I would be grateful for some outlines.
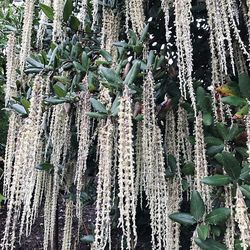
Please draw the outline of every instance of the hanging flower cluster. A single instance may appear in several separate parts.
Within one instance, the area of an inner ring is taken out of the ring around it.
[[[249,214],[246,200],[249,196],[249,176],[245,173],[249,170],[245,165],[250,163],[250,123],[249,104],[250,94],[246,85],[249,55],[238,27],[242,21],[241,13],[246,6],[240,6],[233,0],[206,0],[207,16],[211,62],[207,69],[212,71],[209,81],[200,80],[195,68],[193,43],[195,39],[191,31],[194,19],[191,0],[159,0],[164,15],[166,43],[169,44],[172,32],[176,40],[172,53],[163,49],[149,52],[155,45],[150,43],[155,31],[149,28],[150,38],[143,44],[141,35],[145,25],[146,16],[144,11],[150,8],[150,14],[155,7],[152,3],[145,4],[142,0],[124,0],[124,14],[118,4],[110,8],[110,1],[92,1],[92,17],[89,17],[89,0],[73,1],[69,9],[63,0],[41,0],[47,10],[53,12],[53,22],[51,27],[45,12],[40,12],[38,25],[34,30],[37,38],[34,50],[39,54],[31,57],[35,0],[26,0],[20,47],[18,43],[18,32],[9,34],[6,50],[7,64],[5,106],[11,110],[5,155],[4,187],[3,191],[7,201],[7,215],[1,249],[14,249],[17,241],[29,236],[39,214],[40,207],[44,207],[44,231],[43,250],[54,249],[60,194],[65,194],[64,226],[63,230],[62,249],[69,250],[73,248],[73,239],[82,237],[84,222],[84,203],[82,196],[88,184],[88,167],[97,177],[93,181],[96,212],[93,241],[90,245],[92,250],[99,250],[113,247],[111,238],[113,226],[117,225],[121,238],[120,248],[131,250],[139,247],[139,225],[136,221],[138,209],[147,211],[150,219],[151,249],[181,249],[181,224],[192,226],[191,250],[209,244],[232,250],[239,238],[243,250],[250,248]],[[218,89],[228,82],[231,72],[240,83],[233,83],[228,87],[230,93],[220,95]],[[52,44],[47,55],[41,49],[47,49],[44,40],[45,34],[52,32]],[[164,65],[169,54],[174,55],[178,54],[173,65]],[[126,41],[118,42],[126,33],[131,35]],[[72,10],[66,22],[64,11]],[[173,12],[175,20],[174,28],[170,26]],[[223,226],[220,235],[213,228]],[[204,88],[210,85],[211,96]],[[219,211],[224,216],[213,216]],[[72,233],[77,226],[77,237]],[[127,32],[131,26],[135,33]],[[174,81],[178,74],[179,85]],[[249,17],[245,23],[249,28]],[[88,26],[92,20],[92,31]],[[199,94],[200,89],[204,90],[203,95]],[[126,30],[122,30],[123,20]]]
[[[136,216],[135,197],[136,194],[134,180],[135,182],[134,173],[134,161],[133,157],[134,153],[133,144],[133,136],[132,113],[132,109],[131,107],[132,101],[129,95],[129,91],[127,86],[126,86],[122,97],[120,101],[119,117],[118,122],[119,135],[118,146],[119,159],[118,170],[118,183],[119,191],[118,195],[119,199],[119,203],[118,206],[120,214],[119,223],[121,228],[123,232],[123,236],[126,242],[126,249],[134,249],[132,244],[136,245],[137,237],[135,219]],[[123,238],[122,240],[122,250],[123,248]]]

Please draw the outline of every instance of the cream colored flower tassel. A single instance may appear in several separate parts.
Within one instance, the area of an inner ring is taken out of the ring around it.
[[[125,0],[126,12],[126,27],[128,31],[129,20],[132,24],[132,29],[139,35],[141,34],[144,28],[145,22],[144,8],[143,4],[143,0]]]
[[[65,216],[64,229],[63,239],[62,250],[71,250],[72,233],[72,229],[73,211],[73,201],[70,200],[66,202]]]
[[[88,5],[88,0],[81,0],[81,5],[79,15],[79,19],[81,23],[83,28],[85,27],[85,22],[87,13]]]
[[[13,163],[15,159],[16,147],[16,142],[18,133],[20,126],[20,122],[21,124],[20,118],[17,114],[13,113],[12,113],[9,118],[9,126],[8,130],[7,141],[5,150],[5,154],[4,177],[3,192],[4,196],[8,199],[10,198],[10,193],[11,183],[13,168]]]
[[[114,42],[118,41],[119,37],[120,21],[119,15],[115,13],[115,11],[109,8],[105,8],[104,6],[103,11],[102,26],[102,30],[101,47],[112,55],[114,60],[115,60],[116,54],[116,49],[113,45]]]
[[[203,122],[202,115],[200,112],[197,118],[196,117],[195,128],[195,132],[194,130],[195,136],[195,165],[196,167],[195,180],[194,186],[195,184],[195,188],[200,194],[204,201],[206,201],[207,207],[207,211],[211,211],[211,203],[210,190],[209,186],[202,183],[201,180],[205,177],[209,175],[206,157],[205,144],[204,139]]]
[[[63,28],[62,24],[64,4],[64,0],[54,0],[53,3],[54,16],[53,17],[53,37],[52,39],[55,43],[57,40],[61,40],[63,37]]]
[[[165,166],[163,154],[162,139],[161,132],[156,123],[154,92],[154,79],[151,71],[149,71],[143,85],[143,113],[142,140],[142,152],[143,158],[142,173],[143,187],[145,191],[150,211],[150,217],[151,221],[150,223],[152,231],[151,235],[152,249],[161,249],[169,245],[168,238],[171,234],[171,228],[169,225],[170,221],[168,217],[170,203],[167,194],[167,183],[165,179]]]
[[[48,22],[48,18],[45,13],[41,10],[40,13],[40,17],[39,24],[37,32],[37,39],[36,44],[37,48],[42,49],[43,45],[43,40],[46,30],[47,26],[46,23]],[[43,0],[43,2],[42,3],[48,6],[51,6],[51,0]]]
[[[119,134],[118,145],[119,151],[118,180],[119,194],[118,192],[119,202],[118,206],[120,213],[119,224],[122,229],[123,234],[122,239],[121,248],[124,249],[123,241],[125,238],[126,245],[126,249],[130,250],[135,247],[137,242],[136,223],[135,224],[136,210],[135,204],[136,196],[136,192],[134,183],[135,179],[133,154],[134,156],[133,141],[133,132],[132,115],[132,111],[131,106],[132,102],[131,98],[129,94],[129,90],[126,85],[120,103],[120,108],[118,116],[119,130]]]
[[[16,97],[17,93],[16,80],[16,74],[17,60],[15,51],[16,39],[15,35],[16,34],[12,33],[8,35],[8,40],[6,50],[6,58],[7,62],[6,66],[7,70],[6,75],[6,81],[5,100],[5,105],[6,107],[9,101],[12,97]]]
[[[165,28],[166,32],[165,34],[166,38],[166,42],[168,43],[170,39],[171,34],[169,28],[170,15],[169,14],[170,5],[171,1],[169,0],[161,0],[161,7],[164,13],[165,23]]]
[[[22,35],[21,45],[20,58],[20,68],[19,68],[21,72],[22,73],[24,69],[26,60],[30,53],[31,46],[32,26],[33,20],[34,8],[35,0],[26,0],[25,3],[24,16],[23,20]]]
[[[96,211],[95,234],[95,239],[91,249],[96,250],[104,250],[107,244],[111,245],[111,220],[110,216],[112,199],[111,197],[112,193],[112,186],[111,188],[112,180],[112,173],[113,151],[113,140],[114,126],[109,118],[106,123],[102,123],[102,126],[99,127],[98,139],[99,155],[99,166],[98,179],[97,192]]]
[[[195,95],[193,87],[193,81],[192,77],[193,69],[193,52],[192,41],[191,36],[190,25],[193,19],[191,11],[191,0],[174,0],[175,11],[175,15],[176,37],[176,41],[178,60],[179,75],[180,87],[181,94],[186,100],[187,96],[187,90],[191,100],[192,106],[194,110],[195,116],[197,115],[196,106]]]
[[[74,182],[76,186],[77,197],[76,206],[76,215],[79,220],[79,225],[81,225],[82,219],[82,204],[80,198],[82,190],[84,183],[84,177],[87,166],[87,159],[89,151],[90,139],[90,119],[88,115],[87,116],[87,112],[90,112],[91,108],[89,98],[90,98],[90,94],[88,93],[84,93],[81,97],[81,99],[77,105],[77,116],[78,122],[77,131],[79,144],[78,149],[75,178]]]
[[[248,152],[247,150],[248,154],[248,161],[250,164],[250,111],[246,117],[246,124],[247,140],[247,146]]]
[[[235,217],[235,219],[238,224],[238,226],[240,230],[240,239],[242,242],[241,247],[242,245],[243,250],[247,250],[250,245],[250,222],[249,215],[247,210],[248,210],[247,206],[244,200],[244,197],[239,187],[240,186],[237,186],[236,197]]]

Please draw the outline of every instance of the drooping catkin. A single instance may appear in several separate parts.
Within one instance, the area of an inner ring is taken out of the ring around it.
[[[7,141],[5,149],[5,160],[4,177],[3,192],[4,196],[8,199],[10,198],[10,191],[12,179],[13,166],[14,160],[15,162],[16,145],[17,135],[19,134],[19,130],[21,123],[20,118],[17,114],[13,113],[12,113],[9,118],[9,125],[8,130]]]
[[[170,9],[170,5],[171,1],[169,0],[161,0],[161,7],[164,13],[165,25],[165,29],[166,33],[165,31],[166,42],[168,43],[170,39],[171,34],[169,29],[170,13],[169,14]]]
[[[193,50],[192,43],[190,26],[193,18],[191,11],[191,0],[174,0],[175,14],[176,39],[177,53],[177,63],[179,70],[179,75],[178,75],[180,83],[180,89],[182,97],[185,99],[187,98],[187,92],[188,92],[195,115],[197,115],[196,106],[195,94],[194,92],[192,75],[193,73]]]
[[[25,3],[24,13],[22,31],[21,45],[20,58],[20,66],[19,68],[21,73],[23,73],[23,72],[25,65],[26,60],[30,53],[31,45],[32,27],[34,10],[35,0],[26,0]]]
[[[86,0],[81,0],[80,3],[81,5],[79,13],[79,19],[81,23],[82,28],[84,29],[85,25],[86,18],[87,14],[88,6],[88,1]]]
[[[17,59],[15,50],[16,42],[16,38],[14,33],[10,33],[8,36],[8,40],[6,50],[6,62],[7,60],[6,69],[7,69],[6,76],[6,80],[5,99],[5,106],[7,106],[12,97],[16,97],[17,93],[16,80],[16,75]]]
[[[126,28],[128,32],[129,27],[129,23],[131,20],[132,28],[139,36],[142,33],[145,23],[144,7],[143,0],[125,0],[126,14]]]
[[[248,156],[248,161],[250,164],[250,111],[246,117],[246,124],[247,140],[247,148],[248,152],[247,150]]]
[[[152,72],[149,71],[143,83],[143,112],[142,141],[142,153],[143,157],[142,172],[142,182],[150,211],[150,223],[152,231],[151,235],[152,249],[161,249],[168,245],[168,238],[170,234],[171,227],[168,226],[169,222],[168,213],[169,215],[169,202],[167,194],[167,183],[165,179],[165,172],[161,131],[157,125],[155,110],[154,89],[154,80]]]
[[[65,142],[65,138],[68,138],[68,133],[70,133],[70,128],[71,124],[70,113],[67,112],[63,104],[60,104],[55,106],[52,114],[52,118],[50,128],[50,138],[49,142],[52,148],[50,162],[54,166],[53,177],[52,191],[51,200],[51,213],[47,216],[50,216],[50,227],[49,232],[51,245],[53,243],[56,215],[58,199],[59,190],[60,186],[60,171],[62,171],[59,166],[65,167],[65,162],[61,156],[65,154],[68,150],[68,144],[67,139]]]
[[[87,91],[86,93],[82,94],[80,100],[77,105],[77,114],[78,124],[77,128],[78,142],[79,142],[77,158],[76,166],[76,170],[74,182],[76,186],[77,197],[76,206],[76,215],[79,220],[79,224],[81,224],[82,216],[82,207],[80,197],[84,183],[84,177],[87,166],[87,159],[89,151],[90,141],[90,125],[91,127],[89,115],[88,117],[87,112],[90,112],[91,108],[90,103],[90,95]]]
[[[247,250],[250,245],[250,222],[247,205],[246,205],[243,194],[242,193],[239,187],[240,186],[237,186],[236,195],[235,218],[235,220],[238,224],[238,225],[240,232],[240,240],[242,241],[241,245],[243,249],[243,250]]]
[[[205,177],[209,175],[208,170],[208,166],[206,156],[204,137],[203,122],[202,115],[200,112],[196,119],[195,124],[194,135],[195,133],[195,171],[196,169],[194,183],[195,188],[200,194],[204,201],[206,201],[208,211],[211,210],[212,205],[211,204],[210,190],[209,186],[202,183],[201,180]]]
[[[101,34],[102,32],[101,43],[101,47],[112,55],[112,56],[115,61],[116,53],[116,49],[113,44],[114,42],[118,41],[119,37],[120,22],[120,18],[118,14],[113,10],[109,8],[105,8],[104,6],[103,10],[102,25],[102,29]]]
[[[39,74],[35,79],[33,84],[31,102],[28,119],[26,119],[17,136],[15,159],[12,169],[12,176],[9,193],[8,209],[7,214],[5,229],[2,245],[4,249],[8,248],[13,249],[16,241],[16,229],[18,221],[21,215],[21,222],[19,236],[21,237],[25,223],[26,225],[26,234],[30,233],[31,222],[31,213],[30,206],[32,201],[36,178],[35,179],[36,174],[35,167],[39,162],[40,156],[42,152],[39,147],[39,136],[42,117],[42,110],[43,80]],[[22,214],[20,213],[22,207]]]
[[[57,40],[61,40],[63,37],[63,24],[62,26],[63,18],[64,0],[54,0],[53,3],[53,14],[54,12],[53,19],[53,35],[52,39],[55,43]]]
[[[111,190],[112,178],[113,148],[113,138],[114,126],[109,118],[107,121],[102,123],[102,126],[99,127],[98,139],[99,155],[99,166],[98,179],[97,190],[96,211],[95,234],[95,239],[91,249],[98,250],[102,249],[104,250],[107,244],[111,245],[111,237],[110,239],[111,231],[111,220],[110,215],[112,199],[112,188]]]
[[[132,249],[136,246],[137,240],[136,225],[135,221],[136,213],[136,208],[135,204],[136,196],[135,183],[134,161],[133,157],[134,153],[133,142],[133,135],[132,112],[132,100],[129,94],[129,90],[126,85],[122,97],[120,101],[120,106],[118,116],[118,127],[119,131],[118,148],[119,154],[118,161],[119,159],[118,170],[118,186],[119,190],[118,194],[119,200],[118,206],[120,214],[119,221],[119,225],[122,229],[123,234],[122,239],[121,248],[124,249],[124,239],[126,243],[126,249]]]
[[[73,202],[72,200],[68,200],[66,203],[65,213],[64,230],[62,245],[62,250],[71,250],[72,236],[72,229],[73,211]]]
[[[47,26],[46,23],[48,22],[48,18],[45,13],[41,10],[40,13],[40,18],[37,32],[37,36],[36,47],[41,50],[43,47],[43,40],[46,30]],[[44,1],[40,1],[47,6],[51,6],[51,0],[42,0]]]
[[[225,242],[228,250],[229,249],[234,249],[235,237],[235,225],[234,216],[235,212],[234,205],[234,201],[232,195],[232,186],[230,185],[226,186],[225,187],[225,207],[229,208],[230,210],[230,217],[226,223]]]

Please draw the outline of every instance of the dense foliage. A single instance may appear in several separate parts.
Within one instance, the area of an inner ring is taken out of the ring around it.
[[[13,249],[19,240],[30,234],[41,206],[44,210],[44,249],[56,249],[56,222],[58,214],[58,200],[62,197],[65,203],[65,219],[62,249],[72,249],[73,244],[79,248],[81,240],[94,249],[104,249],[112,244],[114,234],[118,232],[121,239],[120,249],[140,249],[140,241],[151,235],[151,241],[142,249],[248,249],[250,245],[250,222],[249,218],[250,198],[250,126],[249,103],[250,98],[249,57],[249,2],[228,0],[212,1],[169,0],[149,1],[98,1],[46,0],[42,1],[26,0],[23,6],[6,5],[2,10],[0,24],[5,35],[1,37],[2,53],[0,59],[2,80],[5,84],[5,108],[9,114],[9,131],[6,145],[3,193],[7,203],[7,219],[2,244],[3,249]],[[93,231],[88,235],[83,234],[84,221],[83,211],[88,204],[96,205],[96,219]],[[76,218],[78,223],[76,229],[73,222]]]

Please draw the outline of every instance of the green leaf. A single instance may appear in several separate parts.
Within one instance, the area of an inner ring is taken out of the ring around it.
[[[107,108],[99,101],[93,98],[90,98],[90,103],[91,101],[92,106],[97,112],[106,114],[109,112],[105,109]]]
[[[241,173],[241,168],[240,164],[233,154],[229,152],[222,152],[223,159],[224,165],[223,165],[226,172],[226,173],[234,179],[237,180],[239,177]]]
[[[104,50],[100,50],[100,53],[105,59],[106,60],[109,62],[112,62],[112,58],[111,54]]]
[[[250,99],[250,79],[248,75],[244,73],[243,73],[239,75],[239,83],[240,91],[243,97],[246,98]]]
[[[64,7],[63,14],[63,18],[65,22],[67,22],[69,18],[73,11],[73,1],[71,0],[66,0]]]
[[[111,112],[112,116],[117,116],[119,111],[120,101],[120,99],[118,95],[117,95],[113,103],[111,108]]]
[[[17,112],[18,113],[22,115],[27,115],[27,113],[24,107],[21,105],[17,103],[16,104],[12,104],[11,107],[11,108]]]
[[[203,240],[204,241],[208,238],[210,229],[210,226],[205,224],[206,225],[200,225],[197,229],[197,231],[199,239]]]
[[[185,175],[193,175],[195,171],[195,164],[192,162],[188,162],[182,167],[181,172]]]
[[[7,199],[0,193],[0,204]]]
[[[67,91],[65,85],[59,82],[57,82],[57,83],[53,85],[53,89],[55,93],[58,97],[65,97],[67,95]]]
[[[213,122],[213,115],[212,117],[211,113],[204,113],[203,116],[203,122],[205,126],[211,126]]]
[[[87,72],[89,68],[90,60],[86,52],[84,50],[82,53],[82,67],[83,67],[85,72]]]
[[[250,185],[248,185],[244,184],[246,185],[242,185],[241,184],[240,189],[245,197],[250,200]]]
[[[181,224],[186,225],[193,225],[197,223],[197,222],[194,217],[190,214],[186,213],[181,213],[178,212],[174,213],[170,215],[169,216],[170,219]]]
[[[148,34],[149,26],[149,22],[144,28],[141,34],[140,41],[141,43],[145,43],[144,42]]]
[[[207,93],[203,87],[199,86],[197,89],[196,95],[197,101],[197,103],[202,111],[206,113],[207,113],[208,109],[208,105],[206,95]]]
[[[242,169],[241,172],[240,179],[243,180],[250,180],[250,168],[249,164],[244,164]]]
[[[29,112],[30,104],[30,103],[26,98],[22,98],[21,101],[22,106],[25,108],[27,114]]]
[[[48,19],[53,20],[53,15],[54,17],[53,10],[51,7],[44,4],[40,3],[40,5],[39,5],[41,9],[48,18]]]
[[[210,155],[214,155],[223,151],[224,149],[224,145],[219,145],[217,146],[212,146],[207,149],[207,154]]]
[[[78,30],[81,23],[77,17],[73,16],[71,16],[69,21],[70,25],[70,28],[73,30],[77,31]]]
[[[201,220],[205,212],[205,206],[203,201],[198,191],[193,191],[191,195],[190,207],[190,211],[191,215],[198,221]]]
[[[44,100],[45,104],[50,104],[55,105],[63,103],[67,102],[66,101],[65,99],[56,97],[50,97],[48,98],[47,98]]]
[[[110,83],[114,86],[118,86],[117,87],[121,86],[122,82],[122,80],[118,74],[112,69],[101,66],[100,67],[100,71],[103,77]]]
[[[92,243],[94,242],[94,236],[92,235],[86,235],[82,237],[81,238],[80,240],[82,241],[80,242],[89,243],[87,244]]]
[[[47,162],[43,163],[42,163],[36,166],[36,169],[43,171],[50,172],[54,169],[54,166],[51,164]]]
[[[222,175],[214,175],[212,176],[204,177],[202,180],[203,183],[208,185],[215,186],[220,186],[229,185],[227,184],[231,183],[232,179],[230,176]]]
[[[211,146],[215,146],[224,145],[224,142],[220,139],[216,137],[211,136],[207,136],[206,138],[205,136],[205,141],[206,145]]]
[[[88,112],[86,113],[89,117],[99,119],[105,119],[107,116],[107,114],[105,113],[92,112]]]
[[[226,124],[220,123],[219,122],[216,126],[216,128],[219,134],[224,141],[227,140],[228,131],[225,125]]]
[[[246,100],[242,98],[235,96],[228,96],[226,97],[222,97],[221,99],[223,103],[233,106],[237,107],[242,106],[247,104]]]
[[[204,241],[198,238],[197,239],[196,237],[195,242],[202,250],[227,250],[226,246],[224,244],[220,243],[219,242],[212,239],[208,239]]]
[[[131,85],[135,80],[140,70],[141,62],[137,60],[138,61],[135,61],[132,67],[128,73],[124,81],[124,84]]]
[[[224,223],[230,216],[230,214],[231,212],[229,208],[217,208],[210,212],[206,217],[205,221],[210,224],[215,225],[219,225],[217,224]]]

